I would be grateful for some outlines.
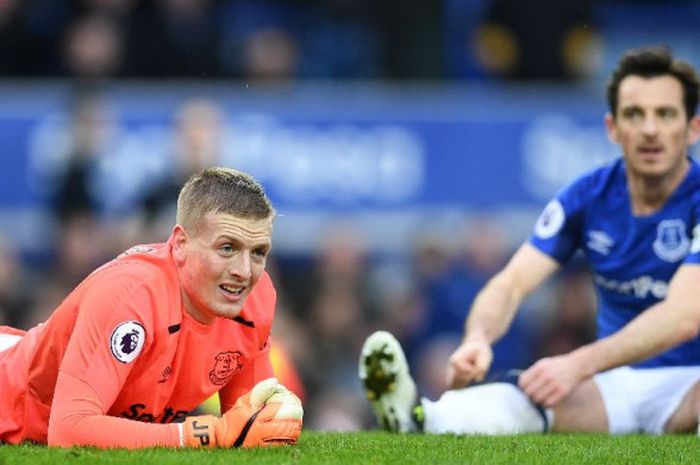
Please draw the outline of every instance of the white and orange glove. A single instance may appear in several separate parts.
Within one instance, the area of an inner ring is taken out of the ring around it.
[[[221,417],[210,415],[188,417],[182,425],[182,445],[186,447],[250,447],[276,445],[295,444],[301,432],[302,427],[303,409],[299,398],[272,377],[256,384],[251,391],[237,400],[233,407]]]

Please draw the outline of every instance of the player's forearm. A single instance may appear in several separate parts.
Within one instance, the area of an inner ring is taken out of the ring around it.
[[[506,332],[510,325],[519,305],[524,297],[513,286],[508,283],[502,275],[497,275],[483,288],[474,301],[465,326],[465,340],[484,340],[490,344],[498,339]]]
[[[570,354],[583,369],[587,376],[591,376],[595,374],[615,367],[634,363],[660,353],[697,336],[700,325],[695,311],[681,311],[669,308],[669,304],[663,302],[654,306],[643,313],[618,332],[608,337],[578,349]]]
[[[508,329],[522,301],[535,289],[550,276],[559,269],[559,263],[527,242],[518,249],[504,269],[492,278],[477,296],[471,309],[469,317],[466,323],[465,340],[493,342],[500,338]]]
[[[181,447],[180,424],[154,424],[103,415],[84,415],[80,413],[64,414],[59,413],[56,418],[52,415],[49,427],[48,441],[49,445],[54,446],[68,447],[76,445],[104,448],[126,448],[133,449],[160,446],[165,447]]]
[[[591,374],[617,366],[633,363],[655,355],[697,336],[700,328],[700,289],[697,284],[700,280],[700,267],[696,264],[687,264],[680,267],[670,282],[666,298],[645,311],[615,334],[581,350],[576,356]]]
[[[103,448],[121,447],[126,448],[139,448],[156,446],[173,447],[180,446],[180,429],[178,424],[168,424],[148,423],[116,417],[107,416],[101,398],[88,384],[65,371],[61,371],[57,383],[48,428],[48,445],[67,447],[75,445],[93,446]]]

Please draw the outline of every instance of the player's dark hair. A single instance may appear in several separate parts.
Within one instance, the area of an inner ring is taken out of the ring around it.
[[[180,191],[177,204],[177,223],[186,228],[195,228],[206,214],[211,212],[231,214],[239,217],[255,219],[264,219],[273,217],[275,213],[274,209],[262,186],[251,176],[241,171],[229,168],[219,167],[212,167],[196,173],[189,178]]]
[[[699,97],[700,79],[697,72],[690,63],[673,57],[670,49],[664,46],[650,46],[627,51],[620,59],[607,84],[607,96],[610,113],[615,117],[618,108],[619,88],[621,81],[628,76],[633,75],[650,78],[669,75],[675,78],[681,83],[683,91],[683,101],[688,121],[696,114]]]

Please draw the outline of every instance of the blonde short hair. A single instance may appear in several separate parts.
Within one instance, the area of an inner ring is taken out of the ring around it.
[[[204,216],[211,212],[224,213],[246,218],[259,219],[272,218],[275,214],[274,208],[261,185],[251,176],[241,171],[224,167],[211,167],[203,170],[192,175],[183,186],[178,197],[176,222],[187,229],[195,230]]]

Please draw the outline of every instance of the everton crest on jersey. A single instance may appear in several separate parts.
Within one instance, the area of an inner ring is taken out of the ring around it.
[[[686,234],[688,228],[685,222],[681,219],[666,219],[659,222],[656,237],[653,243],[653,247],[656,254],[660,259],[670,262],[676,262],[684,258],[687,254],[689,250],[690,241]]]
[[[665,298],[670,280],[679,266],[685,263],[700,263],[700,167],[691,159],[691,167],[685,179],[659,211],[647,216],[634,216],[627,187],[624,160],[618,160],[581,177],[565,188],[546,206],[536,223],[530,243],[562,264],[571,258],[576,251],[582,251],[592,271],[599,304],[597,320],[599,336],[604,337],[617,331],[645,309]],[[700,365],[700,339],[696,339],[639,365],[645,366],[686,365]]]

